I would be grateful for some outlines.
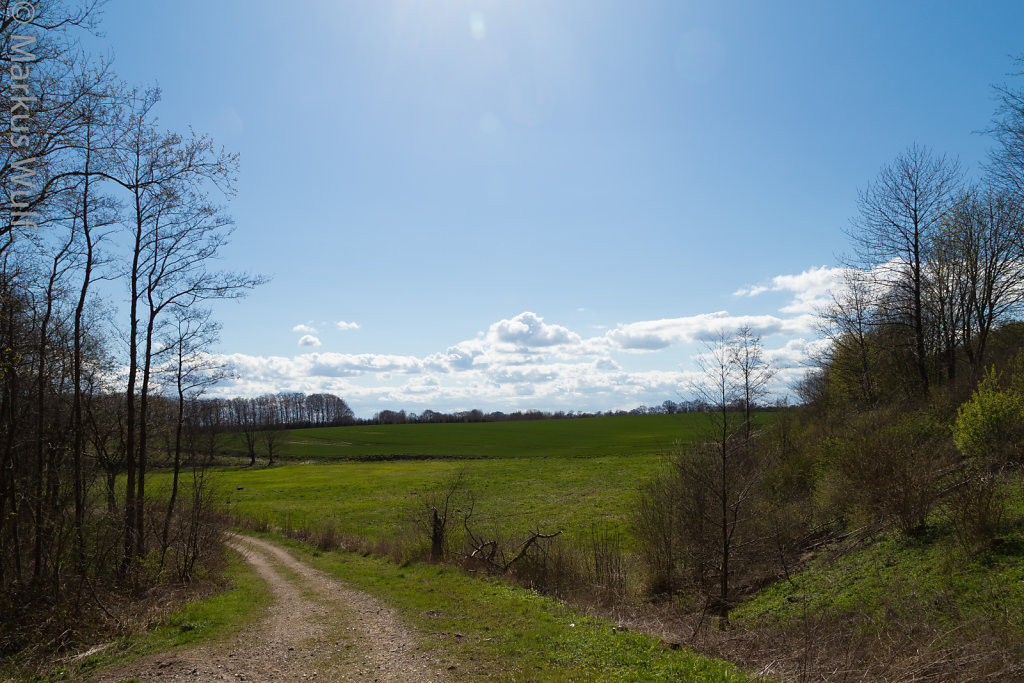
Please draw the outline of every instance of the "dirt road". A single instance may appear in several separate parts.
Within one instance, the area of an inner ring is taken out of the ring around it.
[[[273,591],[273,604],[259,625],[243,632],[226,644],[148,656],[98,675],[94,680],[112,682],[134,679],[145,681],[275,681],[443,681],[445,668],[432,654],[421,651],[413,634],[403,627],[396,613],[371,596],[350,588],[294,558],[289,552],[267,541],[234,534],[228,544],[243,555]]]

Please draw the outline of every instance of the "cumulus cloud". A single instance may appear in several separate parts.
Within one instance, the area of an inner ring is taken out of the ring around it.
[[[283,391],[330,392],[343,396],[361,416],[371,414],[385,404],[413,410],[482,408],[508,410],[531,408],[599,410],[657,404],[686,392],[700,376],[691,361],[699,343],[746,326],[765,340],[766,354],[785,377],[795,376],[814,349],[814,317],[809,313],[740,316],[721,311],[691,316],[621,323],[611,329],[593,331],[587,337],[527,310],[513,317],[496,321],[482,333],[423,356],[366,353],[352,354],[312,351],[321,345],[319,338],[308,332],[298,342],[307,350],[290,357],[235,354],[216,357],[232,369],[234,377],[217,388],[220,395],[253,395]],[[827,279],[816,268],[798,277],[776,279],[771,286],[796,292],[818,293]],[[357,329],[357,324],[339,321],[338,329]]]
[[[296,324],[292,329],[293,332],[300,332],[304,333],[313,334],[317,333],[317,330],[313,327],[309,325],[305,324]]]
[[[781,313],[794,314],[808,314],[812,313],[831,302],[831,293],[843,285],[843,279],[846,268],[821,266],[808,269],[796,275],[779,275],[772,278],[771,284],[745,287],[734,292],[734,296],[742,296],[753,297],[770,291],[791,293],[793,297],[789,303],[779,309]]]
[[[335,323],[337,329],[342,331],[346,331],[355,329],[359,329],[359,324],[355,322],[339,321]]]
[[[813,330],[814,318],[810,315],[785,318],[769,315],[751,316],[732,316],[726,311],[693,316],[620,324],[604,336],[612,346],[631,351],[654,351],[664,349],[671,345],[714,340],[721,332],[730,333],[747,326],[754,334],[764,337],[779,334],[796,334]]]
[[[582,340],[579,335],[562,326],[553,324],[545,324],[542,318],[531,312],[524,312],[509,320],[502,320],[492,325],[489,330],[488,338],[494,341],[526,348],[535,348],[578,343]]]

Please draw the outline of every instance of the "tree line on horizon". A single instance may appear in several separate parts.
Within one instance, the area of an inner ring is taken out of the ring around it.
[[[450,411],[449,413],[427,409],[419,413],[402,411],[381,410],[368,419],[355,419],[352,424],[404,424],[498,422],[572,419],[602,417],[614,417],[644,415],[667,415],[708,412],[715,408],[702,399],[674,401],[670,399],[654,406],[641,405],[629,410],[613,409],[602,411],[565,410],[547,411],[536,409],[518,410],[509,412],[499,411],[485,412],[479,409]],[[756,408],[760,411],[773,410],[774,406],[767,405]],[[738,410],[742,408],[738,402],[734,408]]]
[[[455,410],[448,412],[426,409],[419,413],[403,410],[380,410],[368,418],[358,418],[342,398],[328,393],[305,394],[301,392],[283,392],[252,397],[217,398],[199,398],[195,412],[197,425],[206,428],[219,428],[228,431],[287,429],[368,425],[415,424],[438,424],[550,420],[647,415],[668,415],[709,412],[715,410],[714,406],[700,398],[676,401],[670,399],[654,406],[641,405],[629,410],[622,409],[601,411],[564,410],[548,411],[533,409],[511,411]],[[765,403],[754,407],[759,412],[776,410],[777,406]],[[732,410],[744,410],[742,402],[735,401]]]

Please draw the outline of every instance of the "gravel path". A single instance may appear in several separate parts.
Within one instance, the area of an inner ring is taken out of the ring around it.
[[[299,561],[282,548],[264,540],[233,534],[227,544],[240,553],[269,585],[273,593],[273,604],[259,626],[241,633],[226,644],[151,655],[98,675],[95,680],[109,682],[133,679],[148,681],[396,681],[408,682],[444,680],[444,667],[431,654],[419,650],[415,637],[402,625],[396,613],[369,595],[353,589]]]

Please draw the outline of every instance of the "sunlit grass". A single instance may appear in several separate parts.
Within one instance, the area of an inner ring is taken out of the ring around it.
[[[728,663],[700,656],[686,649],[672,649],[654,637],[615,628],[611,621],[586,617],[552,599],[498,580],[470,575],[455,567],[415,563],[402,566],[384,560],[341,551],[321,553],[299,542],[273,537],[276,542],[286,543],[313,565],[375,596],[397,609],[408,623],[419,631],[424,648],[438,650],[440,658],[453,663],[448,673],[454,680],[540,681],[748,681],[744,673]]]
[[[239,517],[260,520],[281,528],[296,528],[331,520],[340,532],[372,540],[393,536],[429,491],[442,488],[462,471],[464,492],[476,498],[474,518],[479,524],[494,525],[514,531],[540,527],[552,531],[561,529],[572,535],[585,531],[595,524],[625,531],[628,524],[629,509],[638,486],[652,476],[664,459],[659,455],[627,455],[585,458],[517,458],[459,461],[455,460],[352,462],[317,465],[293,465],[271,468],[225,470],[217,473],[214,481],[231,512]],[[154,489],[163,481],[154,477]]]

